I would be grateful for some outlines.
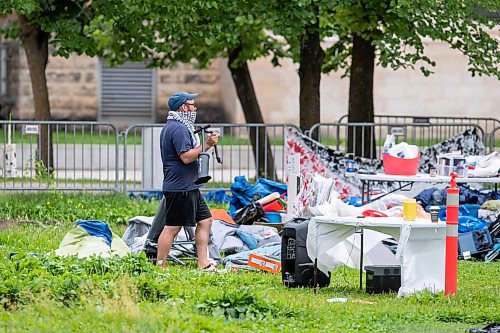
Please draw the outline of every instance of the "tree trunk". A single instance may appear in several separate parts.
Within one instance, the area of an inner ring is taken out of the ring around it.
[[[361,122],[374,123],[373,88],[374,62],[375,60],[375,49],[370,40],[366,40],[355,34],[353,40],[352,60],[351,69],[349,93],[349,104],[348,117],[349,123],[357,123]],[[348,151],[358,156],[372,158],[376,158],[376,145],[374,131],[373,127],[350,126],[348,132]]]
[[[240,47],[230,51],[228,64],[232,77],[245,117],[247,123],[264,123],[260,108],[257,99],[248,67],[246,62],[235,67],[232,65],[238,57],[242,47]],[[254,127],[249,129],[257,173],[257,177],[264,177],[272,180],[276,180],[276,173],[274,167],[274,159],[272,154],[271,145],[264,127]]]
[[[49,34],[41,30],[38,24],[28,22],[25,16],[17,12],[17,14],[20,30],[20,38],[25,49],[29,69],[34,100],[35,116],[35,120],[46,121],[50,121],[50,106],[45,71],[48,60],[48,46]],[[53,171],[53,160],[51,131],[49,125],[41,125],[40,132],[38,138],[38,153],[37,159],[39,163],[35,163],[35,168],[37,171],[38,175],[50,175]]]
[[[317,22],[307,27],[307,34],[301,43],[300,54],[299,76],[300,80],[300,95],[299,99],[300,105],[300,127],[303,131],[308,130],[316,123],[320,123],[320,88],[321,72],[324,56],[324,52],[321,47],[320,43],[319,26],[319,19]],[[316,140],[318,133],[311,133]]]

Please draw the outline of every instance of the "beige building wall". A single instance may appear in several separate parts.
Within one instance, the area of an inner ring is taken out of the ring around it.
[[[201,111],[197,120],[201,122],[227,121],[225,114],[224,106],[221,94],[222,85],[220,84],[221,78],[221,68],[222,60],[215,60],[208,69],[202,70],[193,69],[190,65],[180,64],[171,69],[158,69],[157,74],[157,121],[164,122],[168,109],[168,98],[177,91],[181,90],[191,92],[198,92],[201,96],[197,99],[197,103]]]
[[[51,108],[51,115],[53,120],[96,120],[98,108],[97,77],[98,60],[85,56],[72,56],[67,59],[62,57],[50,57],[46,71],[47,83]],[[12,43],[9,52],[9,94],[14,97],[16,104],[13,110],[13,116],[17,119],[33,119],[34,113],[33,94],[28,66],[24,49],[17,44]]]
[[[98,120],[99,114],[99,59],[83,56],[73,55],[67,59],[60,57],[49,57],[46,73],[51,107],[51,115],[53,120]],[[223,105],[221,97],[220,72],[220,60],[216,60],[208,69],[202,71],[194,69],[190,66],[181,64],[172,69],[156,69],[156,111],[155,119],[160,122],[164,121],[168,110],[167,103],[168,97],[178,90],[196,91],[200,93],[200,108],[217,114],[218,121],[228,120],[223,114]],[[24,50],[18,43],[11,43],[9,50],[9,94],[14,97],[16,104],[13,110],[13,118],[26,120],[34,118],[34,111],[33,96],[27,61]],[[200,115],[201,120],[209,120],[204,115]]]

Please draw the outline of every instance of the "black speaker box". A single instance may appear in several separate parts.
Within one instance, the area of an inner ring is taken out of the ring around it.
[[[401,286],[401,270],[400,266],[382,266],[377,265],[373,266],[365,266],[366,276],[366,292],[372,294],[377,294],[387,292],[397,292]]]
[[[283,228],[282,235],[281,252],[282,274],[282,280],[285,285],[289,287],[314,287],[314,265],[307,253],[306,243],[309,219],[297,218],[286,223]],[[318,270],[316,280],[316,286],[321,287],[327,287],[330,283],[330,276]]]

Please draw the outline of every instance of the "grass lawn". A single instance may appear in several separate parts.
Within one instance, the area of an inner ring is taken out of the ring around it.
[[[311,289],[290,289],[282,285],[280,275],[275,275],[241,270],[221,275],[213,275],[197,271],[194,264],[184,267],[171,264],[165,272],[153,266],[142,255],[108,260],[103,259],[79,260],[73,257],[59,258],[51,255],[31,256],[26,253],[44,254],[55,250],[66,233],[75,226],[76,219],[95,219],[108,222],[115,233],[122,235],[128,218],[138,215],[154,216],[158,203],[131,199],[123,195],[64,194],[54,192],[37,194],[0,194],[0,332],[284,332],[465,332],[468,328],[481,327],[493,322],[500,322],[500,263],[459,262],[458,296],[447,298],[441,294],[422,293],[399,299],[395,294],[368,295],[358,290],[358,270],[343,268],[333,272],[331,286],[319,290],[315,295]],[[338,297],[348,298],[347,303],[331,303],[326,300]],[[22,253],[8,259],[10,251],[18,251]]]

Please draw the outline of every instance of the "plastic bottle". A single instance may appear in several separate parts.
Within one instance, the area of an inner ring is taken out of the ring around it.
[[[388,154],[389,149],[395,144],[395,139],[394,135],[388,134],[384,142],[383,148],[383,152],[384,154]]]

